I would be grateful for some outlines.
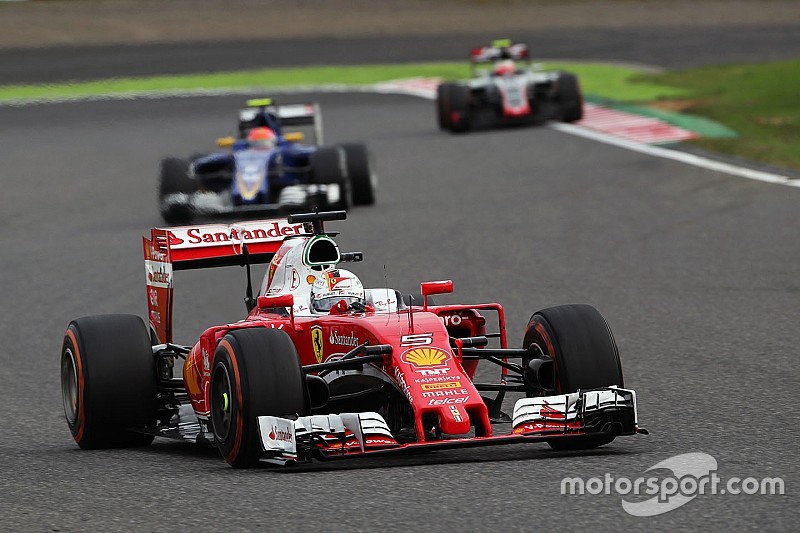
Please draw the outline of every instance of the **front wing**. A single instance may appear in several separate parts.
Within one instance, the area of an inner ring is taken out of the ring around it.
[[[613,387],[562,395],[520,399],[515,404],[511,433],[482,437],[463,437],[421,442],[399,443],[380,414],[371,412],[309,416],[292,419],[269,416],[258,417],[264,461],[282,464],[309,461],[314,458],[331,459],[359,456],[371,456],[416,451],[549,441],[597,435],[622,436],[648,432],[638,426],[636,395],[633,390]]]
[[[300,184],[283,187],[276,202],[272,203],[255,203],[236,205],[232,202],[230,191],[216,192],[200,191],[192,193],[176,193],[165,196],[161,201],[161,211],[166,212],[178,208],[185,208],[191,211],[194,215],[203,216],[211,216],[269,214],[288,212],[294,212],[304,209],[311,209],[316,206],[322,209],[341,201],[341,192],[338,184]]]

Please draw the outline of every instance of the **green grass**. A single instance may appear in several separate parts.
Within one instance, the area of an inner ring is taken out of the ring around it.
[[[281,87],[301,85],[318,85],[334,83],[349,84],[366,84],[395,79],[414,77],[439,77],[447,79],[461,79],[469,76],[469,66],[463,62],[453,63],[427,63],[388,65],[308,67],[300,68],[281,68],[246,71],[205,74],[127,78],[46,85],[32,85],[0,86],[0,100],[73,97],[153,91],[182,90],[200,88],[210,89],[241,88],[250,88],[267,90],[271,87]],[[585,92],[622,101],[640,101],[663,97],[679,97],[685,94],[682,90],[646,81],[632,82],[639,72],[631,68],[613,65],[574,63],[547,63],[544,68],[569,70],[578,74]]]
[[[800,169],[800,59],[759,64],[706,67],[666,73],[641,75],[631,80],[685,88],[686,96],[676,99],[664,96],[657,98],[653,105],[663,106],[715,120],[736,131],[738,136],[734,138],[700,139],[693,143],[704,148],[769,164]]]
[[[674,72],[653,74],[618,65],[587,63],[545,63],[542,68],[568,70],[577,74],[585,93],[595,100],[609,99],[621,107],[671,120],[669,111],[679,111],[715,121],[736,132],[737,137],[721,128],[723,138],[702,138],[694,143],[704,148],[779,166],[800,168],[800,83],[800,60],[764,64],[709,67]],[[440,77],[446,79],[463,79],[469,76],[469,66],[463,61],[390,65],[306,67],[189,75],[128,78],[44,85],[0,86],[0,101],[35,99],[53,99],[114,94],[133,94],[151,91],[206,89],[245,89],[269,95],[269,88],[334,84],[358,85],[412,77]],[[703,120],[680,117],[683,126],[705,131],[691,126]]]

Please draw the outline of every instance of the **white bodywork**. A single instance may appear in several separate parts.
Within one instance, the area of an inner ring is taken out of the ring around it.
[[[517,401],[514,408],[512,420],[514,430],[524,424],[539,424],[543,426],[554,423],[561,424],[575,421],[578,417],[579,398],[583,399],[581,403],[582,414],[611,409],[632,409],[634,414],[634,422],[638,425],[638,418],[636,402],[636,393],[632,390],[615,387],[570,394],[544,397],[525,398]]]

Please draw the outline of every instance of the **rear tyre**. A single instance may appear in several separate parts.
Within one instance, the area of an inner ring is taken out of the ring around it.
[[[352,199],[354,205],[372,205],[375,201],[375,193],[377,189],[377,176],[374,170],[373,159],[370,152],[364,144],[360,143],[343,144],[342,147],[345,151],[347,166],[347,173],[349,177],[352,188]]]
[[[234,468],[248,468],[258,465],[262,450],[257,417],[270,415],[282,417],[305,416],[309,411],[309,402],[304,378],[296,349],[288,334],[278,329],[251,328],[234,331],[226,335],[218,345],[212,366],[210,397],[211,425],[215,443],[225,460]]]
[[[450,94],[456,84],[450,82],[446,82],[440,84],[437,88],[436,108],[437,110],[437,122],[440,129],[444,130],[448,130],[451,128],[450,115],[450,104],[451,96]]]
[[[328,201],[325,206],[316,206],[321,209],[348,210],[352,204],[352,192],[351,183],[347,171],[346,155],[344,149],[338,146],[326,146],[318,149],[311,157],[311,182],[317,184],[334,184],[339,186],[339,198],[333,201]]]
[[[100,315],[81,318],[71,322],[66,331],[61,352],[61,374],[62,396],[67,422],[74,439],[82,449],[143,446],[151,443],[155,436],[134,432],[131,428],[153,427],[156,419],[156,371],[148,331],[141,319],[133,315]]]
[[[449,91],[449,128],[452,133],[461,133],[469,131],[472,127],[472,123],[471,92],[470,87],[457,84],[453,84]]]
[[[602,316],[594,307],[583,304],[552,307],[539,311],[532,316],[527,327],[523,342],[525,349],[535,343],[548,355],[554,359],[556,366],[556,386],[558,394],[565,394],[612,385],[623,386],[623,376],[617,346],[610,329]],[[557,450],[591,449],[613,441],[614,435],[601,435],[548,441],[551,447]]]
[[[573,74],[565,72],[559,73],[557,94],[556,98],[560,107],[561,121],[569,123],[580,120],[583,116],[583,97],[577,77]]]
[[[189,176],[189,165],[187,161],[179,158],[165,158],[161,160],[159,184],[159,197],[161,216],[167,224],[185,224],[190,223],[194,213],[188,202],[179,204],[175,203],[166,204],[165,200],[167,196],[182,193],[189,195],[197,191],[196,181]]]
[[[472,128],[471,92],[469,87],[451,82],[447,82],[439,85],[437,89],[437,119],[440,129],[448,130],[455,133],[465,132]]]

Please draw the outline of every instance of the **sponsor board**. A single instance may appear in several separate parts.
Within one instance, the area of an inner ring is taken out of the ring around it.
[[[432,398],[428,400],[428,406],[437,406],[458,404],[462,404],[466,403],[469,399],[468,397],[462,397],[454,398]]]
[[[446,375],[437,375],[429,376],[418,378],[414,378],[414,383],[435,383],[446,382],[452,380],[457,376],[452,376],[444,374]],[[449,370],[448,368],[440,369],[441,370]],[[422,371],[417,372],[421,373]]]
[[[342,334],[335,330],[331,330],[329,337],[329,343],[333,345],[347,346],[354,347],[359,346],[362,342],[351,332],[346,334]]]
[[[277,417],[267,416],[261,416],[257,417],[262,445],[265,451],[276,451],[291,455],[296,455],[296,436],[295,432],[294,421]]]
[[[449,358],[448,353],[438,348],[433,347],[429,348],[423,347],[406,350],[401,356],[401,360],[405,363],[412,365],[415,369],[431,367],[440,367],[445,366]]]
[[[413,399],[408,386],[406,382],[403,374],[399,368],[395,366],[394,370],[395,378],[399,386],[406,396],[410,404],[414,404]]]
[[[172,264],[164,262],[145,260],[145,266],[148,286],[160,288],[169,288],[172,280]]]
[[[175,249],[191,248],[199,245],[208,246],[216,246],[230,244],[267,242],[282,241],[286,236],[300,235],[304,233],[303,224],[290,224],[284,220],[276,221],[244,223],[238,224],[234,227],[218,224],[176,227],[168,230],[170,248]]]
[[[460,388],[456,389],[450,389],[422,392],[422,398],[452,397],[463,396],[469,396],[469,391],[465,388]]]
[[[318,362],[321,363],[322,361],[324,350],[324,345],[322,327],[317,325],[311,327],[311,335],[312,345],[313,351]]]
[[[461,383],[458,381],[451,382],[425,383],[421,385],[422,391],[432,391],[446,389],[450,389],[461,388]]]
[[[429,377],[438,376],[447,376],[450,370],[450,367],[445,367],[441,368],[417,369],[414,370],[419,374],[423,376]]]

